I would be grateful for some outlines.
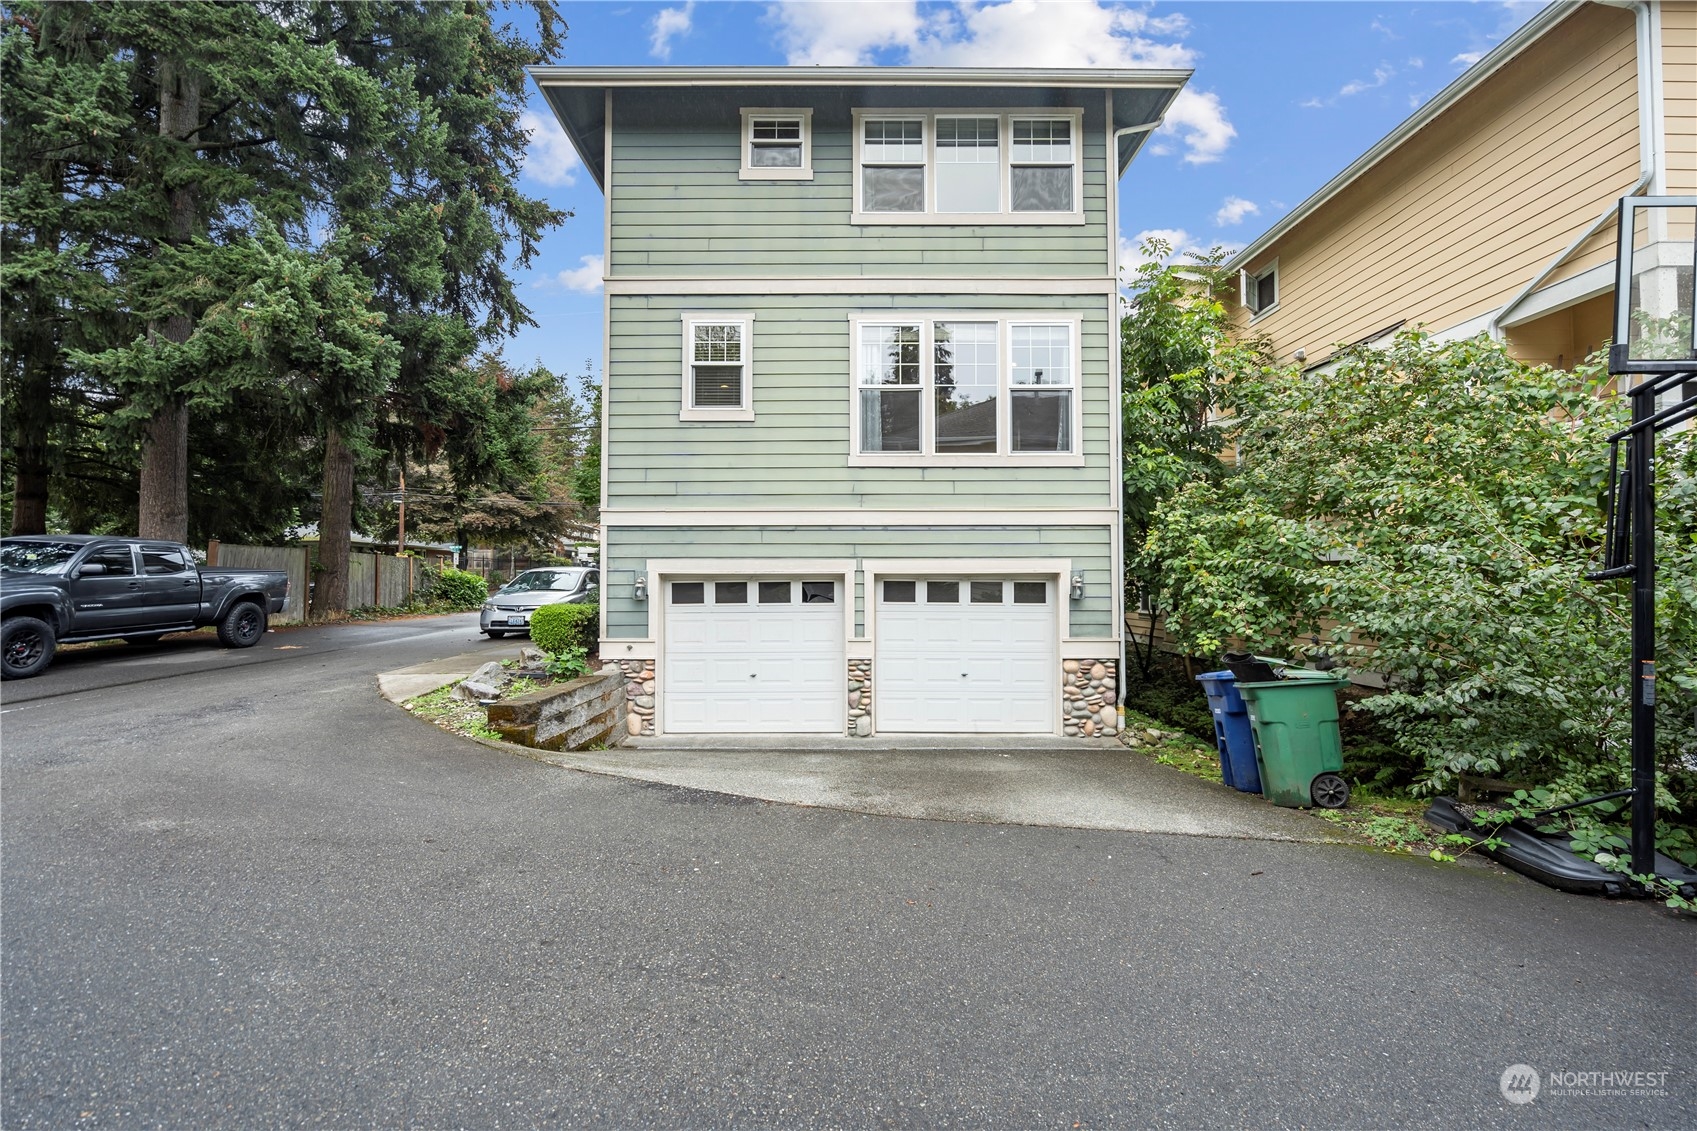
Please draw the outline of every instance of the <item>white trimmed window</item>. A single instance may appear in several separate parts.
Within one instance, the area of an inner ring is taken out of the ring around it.
[[[740,180],[811,180],[811,109],[795,109],[743,108],[741,112],[742,122]]]
[[[851,321],[854,361],[850,464],[860,465],[945,464],[1022,464],[1075,466],[1083,461],[1078,439],[1081,424],[1078,369],[1079,321],[1071,318],[964,313],[887,318],[868,315]]]
[[[938,112],[855,110],[855,205],[853,219],[855,223],[966,223],[1017,224],[1082,223],[1081,111],[1060,109],[1048,111],[962,111]]]
[[[1255,316],[1268,312],[1278,305],[1278,261],[1274,260],[1271,264],[1254,273],[1245,271],[1240,274],[1241,296],[1243,305]]]
[[[701,314],[685,316],[683,323],[683,379],[681,421],[752,420],[752,315]]]

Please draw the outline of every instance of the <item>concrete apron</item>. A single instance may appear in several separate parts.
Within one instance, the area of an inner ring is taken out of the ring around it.
[[[481,742],[559,767],[779,803],[919,819],[1161,833],[1251,839],[1351,843],[1353,839],[1321,821],[1162,765],[1109,739],[1078,739],[1047,736],[918,736],[859,739],[835,736],[680,736],[628,740],[628,744],[607,750],[550,752],[495,742]],[[481,652],[470,665],[463,656],[378,676],[383,696],[397,703],[465,677],[480,663],[502,655]]]

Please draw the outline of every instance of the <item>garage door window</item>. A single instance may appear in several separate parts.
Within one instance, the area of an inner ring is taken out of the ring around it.
[[[999,604],[1003,602],[1003,583],[999,581],[972,581],[970,585],[970,601],[974,604]]]
[[[833,582],[801,582],[802,594],[802,603],[833,603],[835,599],[835,587]]]
[[[715,603],[719,605],[736,604],[746,604],[748,599],[748,583],[740,581],[734,582],[716,582],[715,587]]]
[[[759,604],[782,604],[791,602],[793,585],[787,581],[761,581],[758,586]]]
[[[673,604],[705,604],[705,583],[699,582],[674,582],[671,587]]]
[[[1038,581],[1034,582],[1014,582],[1013,604],[1034,604],[1041,605],[1047,603],[1047,586],[1045,582]]]
[[[883,583],[884,600],[893,603],[916,603],[916,595],[917,583],[910,580],[888,580]]]

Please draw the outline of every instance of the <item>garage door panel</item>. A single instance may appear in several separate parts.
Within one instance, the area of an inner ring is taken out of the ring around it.
[[[880,733],[1052,733],[1059,689],[1055,658],[1056,624],[1054,585],[1046,587],[1046,604],[1011,603],[1012,586],[989,579],[961,578],[935,586],[921,582],[913,589],[918,601],[887,601],[881,584],[877,596],[875,682],[875,712]],[[1004,601],[970,601],[974,580],[990,583],[976,588],[980,595],[1000,593]],[[955,594],[962,599],[930,601]]]
[[[667,607],[664,623],[663,727],[670,733],[734,733],[785,732],[838,733],[843,729],[846,693],[842,614],[836,603],[757,602],[758,583],[738,589],[734,580],[721,590],[717,579],[706,582],[707,603]],[[750,601],[714,603],[721,594],[747,593]]]

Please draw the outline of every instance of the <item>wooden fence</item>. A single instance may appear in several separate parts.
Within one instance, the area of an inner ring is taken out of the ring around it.
[[[424,588],[424,560],[408,556],[355,552],[349,554],[349,582],[348,607],[399,607],[408,603],[414,594]],[[309,546],[268,547],[233,545],[212,541],[207,548],[208,567],[257,568],[287,571],[290,581],[289,595],[284,610],[274,619],[279,623],[301,623],[307,618],[311,571],[315,556]]]

